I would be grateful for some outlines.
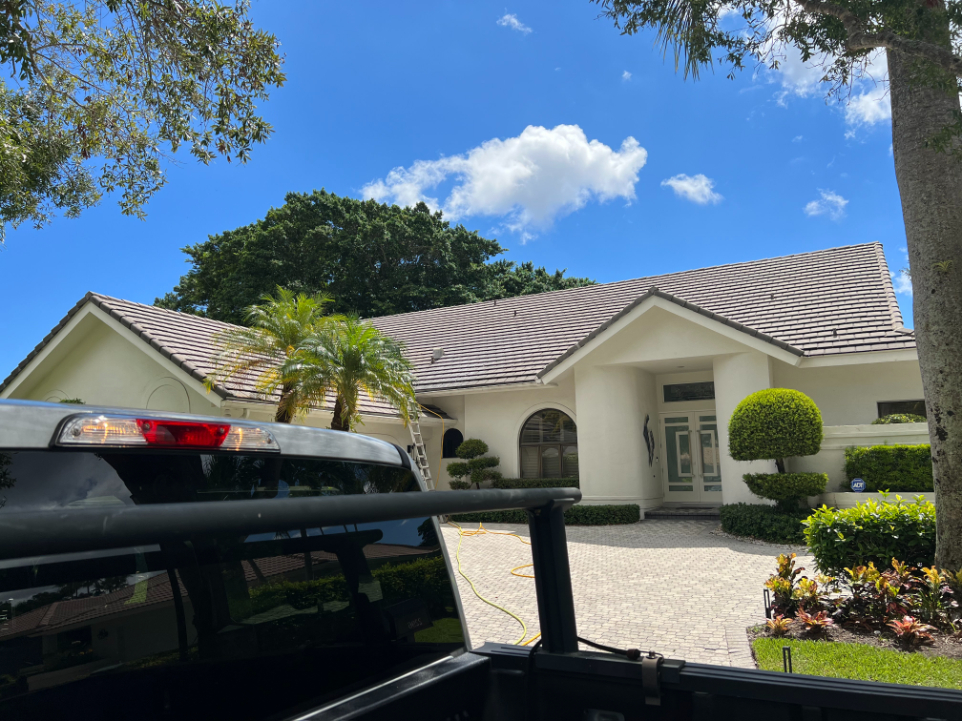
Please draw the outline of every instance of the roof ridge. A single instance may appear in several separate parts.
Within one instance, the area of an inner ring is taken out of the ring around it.
[[[901,332],[908,331],[904,325],[904,320],[897,300],[892,281],[892,275],[885,257],[883,248],[881,243],[879,243],[876,252],[880,273],[882,277],[883,289],[892,318],[894,329]]]
[[[718,270],[726,268],[741,267],[790,259],[837,252],[858,248],[867,248],[874,245],[881,249],[882,244],[879,240],[866,243],[861,243],[771,257],[716,265],[625,279],[576,287],[510,297],[475,301],[452,306],[446,306],[381,316],[376,316],[364,319],[370,321],[391,319],[420,314],[446,312],[487,303],[509,302],[534,297],[554,296],[565,293],[583,292],[588,289],[608,288],[620,284],[636,283],[642,281],[652,281],[670,276],[675,277]]]

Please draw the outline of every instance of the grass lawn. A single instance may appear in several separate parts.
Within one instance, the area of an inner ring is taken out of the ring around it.
[[[459,619],[455,618],[442,618],[435,621],[431,627],[415,632],[415,638],[416,642],[427,643],[462,643],[464,639]]]
[[[802,674],[913,685],[962,689],[962,661],[913,653],[905,653],[863,644],[770,638],[756,638],[752,644],[761,670],[783,671],[782,647],[791,646],[793,672]]]

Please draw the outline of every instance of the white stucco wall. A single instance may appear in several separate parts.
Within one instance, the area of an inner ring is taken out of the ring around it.
[[[519,436],[522,425],[534,412],[547,408],[555,408],[568,414],[577,424],[579,436],[579,462],[581,450],[581,425],[577,413],[573,378],[562,381],[556,386],[464,395],[463,431],[466,439],[477,438],[488,444],[489,454],[498,456],[501,462],[498,470],[507,478],[516,478],[520,476]]]
[[[87,315],[72,332],[69,341],[58,345],[29,376],[10,393],[8,397],[30,400],[57,401],[67,398],[79,398],[91,405],[112,405],[131,408],[151,408],[200,414],[220,414],[215,396],[200,392],[176,372],[162,364],[160,355],[141,340],[130,341],[93,315]]]
[[[794,367],[775,361],[773,365],[773,387],[793,388],[802,392],[812,398],[821,411],[824,425],[829,426],[866,424],[877,418],[877,401],[918,400],[924,398],[918,361],[887,362],[821,367]]]

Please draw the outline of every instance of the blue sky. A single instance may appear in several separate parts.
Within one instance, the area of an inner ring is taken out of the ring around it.
[[[75,220],[58,219],[40,231],[25,227],[9,232],[0,257],[0,293],[5,341],[0,348],[0,377],[5,376],[88,290],[146,303],[171,289],[188,267],[179,248],[259,219],[288,192],[325,188],[334,193],[402,201],[413,196],[433,198],[461,222],[511,249],[507,256],[603,282],[871,241],[883,241],[892,271],[906,266],[904,230],[893,164],[885,87],[864,83],[855,88],[848,106],[825,100],[815,72],[789,54],[778,72],[745,72],[732,82],[721,67],[696,82],[684,80],[645,36],[621,37],[590,3],[424,1],[415,3],[259,2],[252,11],[258,24],[273,31],[283,43],[288,81],[262,108],[276,132],[247,165],[199,165],[186,156],[168,171],[170,184],[150,202],[146,222],[122,217],[113,198]],[[898,294],[907,325],[911,326],[911,296]]]

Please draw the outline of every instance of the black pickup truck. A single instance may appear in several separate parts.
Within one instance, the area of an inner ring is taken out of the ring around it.
[[[654,650],[579,651],[562,512],[581,497],[576,489],[428,493],[405,450],[364,436],[291,426],[120,409],[0,401],[0,719],[357,719],[621,721],[631,719],[962,719],[962,692],[716,667],[663,658]],[[528,510],[542,640],[531,647],[489,644],[471,650],[451,566],[437,525],[440,514],[520,508]]]

